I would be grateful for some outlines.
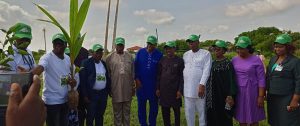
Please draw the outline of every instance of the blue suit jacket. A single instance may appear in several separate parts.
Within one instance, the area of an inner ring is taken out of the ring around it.
[[[80,91],[83,96],[84,97],[88,97],[90,99],[92,96],[92,92],[94,84],[95,84],[96,78],[95,60],[92,58],[90,58],[83,61],[81,66],[83,67],[79,74],[80,76]],[[106,85],[105,89],[108,94],[110,91],[111,79],[110,79],[107,68],[105,62],[101,60],[101,62],[104,66],[106,71],[105,75],[106,77]]]

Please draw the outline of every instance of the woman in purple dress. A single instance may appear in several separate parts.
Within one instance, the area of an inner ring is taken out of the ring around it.
[[[251,126],[258,126],[258,122],[265,119],[264,105],[265,87],[265,76],[264,67],[262,61],[256,56],[251,54],[255,51],[254,50],[251,45],[251,40],[245,36],[241,36],[238,40],[235,46],[236,46],[238,55],[232,59],[232,62],[235,70],[237,83],[239,92],[238,92],[236,100],[236,109],[235,118],[240,124],[240,126],[247,126],[248,124]]]

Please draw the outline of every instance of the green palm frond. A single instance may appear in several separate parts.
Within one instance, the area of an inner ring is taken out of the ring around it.
[[[77,56],[79,52],[83,42],[86,34],[85,34],[82,36],[80,36],[80,32],[86,19],[89,8],[91,1],[92,0],[83,0],[82,4],[81,4],[79,10],[78,7],[78,0],[70,0],[70,4],[69,21],[69,34],[56,19],[55,17],[50,14],[47,10],[37,4],[35,4],[50,20],[39,19],[37,20],[53,24],[59,28],[65,36],[69,46],[70,52],[70,59],[73,66],[75,59]]]

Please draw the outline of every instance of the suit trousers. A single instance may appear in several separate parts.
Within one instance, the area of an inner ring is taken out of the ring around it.
[[[86,126],[94,126],[93,123],[95,120],[95,126],[103,126],[104,120],[104,115],[107,103],[107,99],[108,95],[107,91],[103,89],[99,91],[93,90],[93,95],[90,99],[89,98],[90,102],[87,106],[87,111]]]
[[[164,126],[171,126],[170,115],[170,109],[172,108],[174,112],[175,122],[175,126],[180,126],[180,107],[162,107],[164,106],[161,107],[162,113],[164,124]]]

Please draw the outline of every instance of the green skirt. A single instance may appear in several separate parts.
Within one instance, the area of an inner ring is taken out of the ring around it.
[[[267,98],[267,105],[268,121],[271,126],[300,126],[300,109],[298,108],[297,110],[290,112],[287,111],[287,107],[290,103],[291,99],[292,99],[293,95],[277,95],[269,94]]]

